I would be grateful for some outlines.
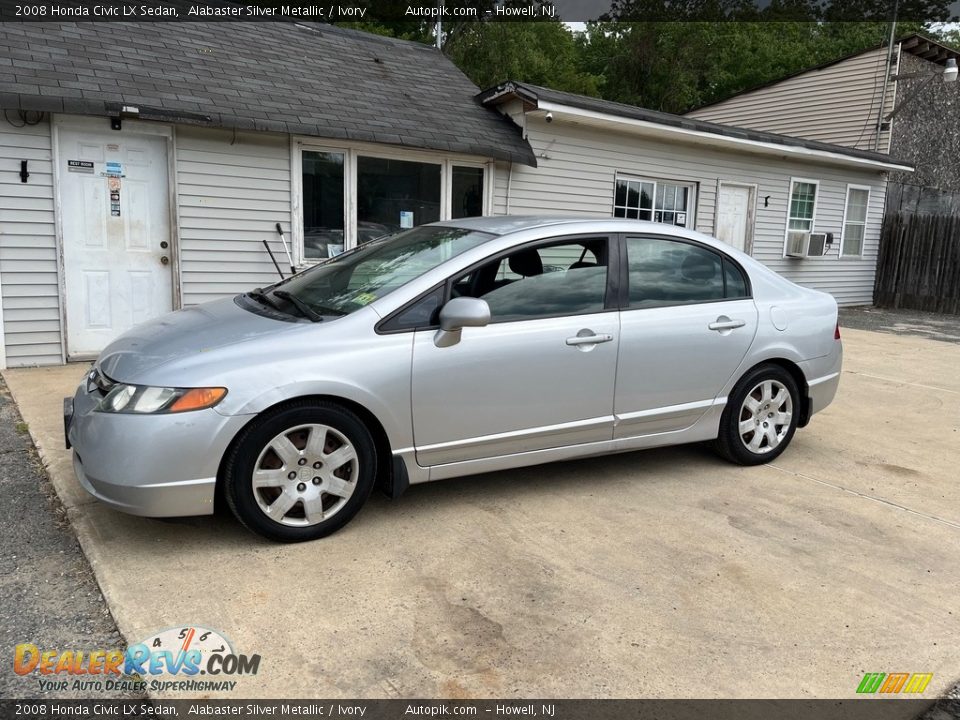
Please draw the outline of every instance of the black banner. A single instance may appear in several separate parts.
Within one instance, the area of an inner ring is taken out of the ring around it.
[[[93,718],[267,718],[279,720],[408,720],[420,719],[447,720],[469,718],[537,718],[545,720],[913,720],[932,710],[931,719],[960,718],[960,700],[939,700],[935,709],[932,700],[897,698],[891,699],[856,698],[845,700],[455,700],[178,700],[170,701],[128,700],[0,700],[0,717],[34,719]]]
[[[196,2],[188,0],[0,0],[0,21],[62,22],[181,21],[273,21],[339,23],[348,22],[419,22],[440,20],[445,23],[480,21],[552,21],[579,22],[597,20],[636,22],[707,21],[773,22],[889,22],[894,13],[892,0],[664,0],[338,0],[203,0]],[[901,21],[946,22],[960,19],[960,0],[897,0],[896,18]]]

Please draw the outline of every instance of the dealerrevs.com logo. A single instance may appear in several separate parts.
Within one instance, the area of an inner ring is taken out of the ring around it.
[[[67,650],[43,649],[32,643],[17,644],[14,653],[14,672],[22,676],[37,675],[41,692],[69,690],[132,691],[136,692],[181,691],[199,692],[231,691],[237,686],[236,676],[257,675],[261,658],[259,654],[236,654],[231,643],[219,632],[200,626],[184,626],[164,630],[124,649]]]

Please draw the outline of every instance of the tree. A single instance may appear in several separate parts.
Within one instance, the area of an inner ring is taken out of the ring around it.
[[[465,74],[478,86],[485,89],[505,80],[513,80],[546,86],[559,90],[589,95],[598,95],[599,77],[582,69],[578,54],[579,50],[573,34],[566,26],[555,20],[544,20],[533,22],[486,21],[463,23],[460,30],[449,37],[443,50]]]
[[[606,22],[589,23],[581,48],[582,63],[585,71],[600,76],[599,91],[604,98],[670,112],[679,113],[805,69],[880,45],[888,40],[890,25],[882,22],[858,23],[781,22]],[[921,23],[898,23],[898,35],[922,30]],[[788,11],[782,2],[768,6],[780,14]],[[796,4],[789,11],[800,12]]]
[[[933,30],[933,37],[945,45],[954,49],[960,50],[960,29],[954,24],[950,27],[939,27]]]

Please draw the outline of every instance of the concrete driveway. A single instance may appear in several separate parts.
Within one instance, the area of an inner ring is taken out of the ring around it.
[[[62,441],[60,398],[72,391],[84,367],[7,371],[5,377],[33,434],[122,633],[132,643],[166,627],[189,623],[220,629],[240,652],[262,654],[260,674],[240,680],[237,695],[252,697],[851,697],[865,672],[933,672],[926,698],[942,693],[960,673],[960,473],[960,346],[923,339],[845,330],[846,364],[838,399],[797,436],[788,452],[772,466],[745,469],[726,464],[701,447],[672,448],[415,486],[397,503],[377,496],[346,529],[320,542],[285,547],[259,540],[227,516],[161,521],[123,516],[89,500],[75,482]]]

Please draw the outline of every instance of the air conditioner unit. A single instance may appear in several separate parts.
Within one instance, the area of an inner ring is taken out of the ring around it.
[[[826,255],[829,249],[830,242],[832,241],[832,234],[826,233],[810,233],[807,250],[807,256],[812,257],[818,257]]]
[[[810,243],[811,233],[804,231],[794,230],[788,232],[787,241],[786,256],[798,258],[806,257]]]

